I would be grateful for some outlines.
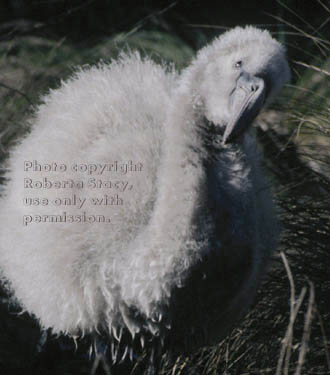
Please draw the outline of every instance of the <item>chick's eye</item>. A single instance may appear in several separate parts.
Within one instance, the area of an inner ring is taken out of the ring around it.
[[[235,64],[235,68],[237,69],[241,68],[242,65],[242,61],[240,60],[239,62],[238,60]]]

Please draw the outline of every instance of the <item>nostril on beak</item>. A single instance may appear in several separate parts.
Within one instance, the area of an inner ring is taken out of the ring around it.
[[[254,92],[258,90],[259,86],[256,84],[251,84],[251,91]]]

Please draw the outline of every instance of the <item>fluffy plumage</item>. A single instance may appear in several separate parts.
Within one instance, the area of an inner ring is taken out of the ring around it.
[[[156,345],[165,341],[173,351],[188,351],[220,340],[251,303],[268,257],[276,243],[276,224],[271,199],[262,179],[253,128],[247,130],[231,143],[223,145],[221,141],[222,134],[232,115],[230,99],[237,80],[237,72],[232,66],[243,65],[244,71],[263,79],[267,86],[267,97],[273,97],[290,77],[283,47],[266,32],[250,27],[234,29],[222,35],[200,51],[194,61],[180,76],[174,71],[134,54],[121,56],[118,61],[80,70],[70,79],[46,96],[31,120],[31,132],[12,149],[8,164],[7,182],[0,203],[0,268],[22,307],[37,317],[43,327],[73,335],[98,331],[108,332],[111,341],[119,342],[123,332],[126,346],[137,348],[146,338]],[[23,197],[42,197],[51,200],[75,195],[89,199],[116,193],[108,188],[24,189],[24,177],[40,180],[45,176],[50,180],[80,180],[87,184],[90,178],[127,181],[133,188],[121,193],[125,205],[74,208],[54,205],[30,207],[23,204]],[[41,164],[56,162],[65,164],[127,162],[142,163],[142,171],[123,174],[119,172],[97,176],[74,172],[24,172],[24,162],[35,160]],[[83,211],[112,218],[112,223],[34,223],[24,226],[21,219],[25,215],[59,215],[64,212],[81,215]]]

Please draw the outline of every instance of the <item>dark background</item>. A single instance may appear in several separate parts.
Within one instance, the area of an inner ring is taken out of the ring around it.
[[[163,1],[149,0],[141,1],[113,0],[3,0],[0,3],[0,40],[10,39],[17,35],[37,35],[56,40],[64,37],[69,41],[75,44],[92,45],[101,38],[110,36],[118,32],[131,30],[135,28],[146,30],[159,30],[174,33],[194,49],[198,49],[207,40],[224,29],[238,25],[253,24],[270,29],[273,33],[280,33],[280,38],[292,47],[289,52],[294,58],[298,58],[305,54],[307,48],[310,53],[317,52],[317,48],[310,36],[320,36],[328,40],[330,22],[326,21],[327,3],[316,0],[285,0],[281,1],[235,0],[204,1],[192,0]],[[299,30],[304,30],[310,37],[298,36]]]

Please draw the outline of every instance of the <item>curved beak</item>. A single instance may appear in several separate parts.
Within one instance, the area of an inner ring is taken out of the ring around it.
[[[230,104],[231,118],[226,127],[223,138],[223,145],[231,141],[244,132],[249,126],[258,114],[264,103],[266,94],[266,88],[263,79],[255,77],[245,72],[240,75],[237,81],[235,88],[231,95]]]

